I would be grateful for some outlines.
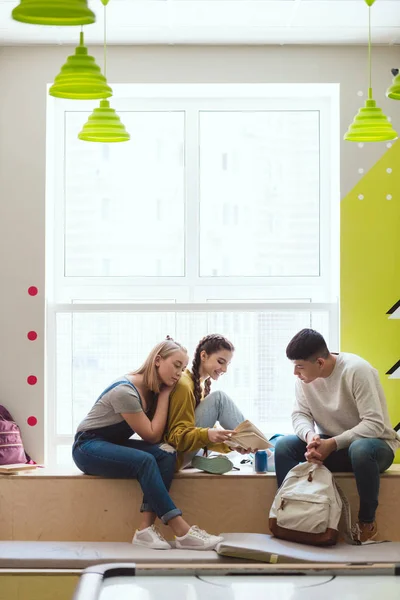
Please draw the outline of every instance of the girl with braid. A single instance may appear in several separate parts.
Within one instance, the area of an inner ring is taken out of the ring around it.
[[[246,419],[227,394],[222,391],[210,392],[212,380],[218,380],[227,370],[232,358],[234,350],[233,344],[221,335],[211,334],[204,337],[199,343],[195,351],[191,369],[184,372],[171,395],[170,400],[165,440],[178,451],[177,470],[193,462],[192,466],[208,472],[221,474],[231,470],[233,465],[228,458],[220,455],[210,458],[196,454],[200,449],[205,448],[224,454],[231,452],[231,448],[225,443],[231,436],[235,428]],[[213,427],[218,420],[223,430]],[[250,452],[250,449],[239,449],[240,453]]]

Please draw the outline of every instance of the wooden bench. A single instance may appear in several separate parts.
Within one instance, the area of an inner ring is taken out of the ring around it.
[[[48,469],[37,469],[36,471],[13,476],[0,476],[0,540],[83,541],[130,542],[138,521],[142,494],[137,481],[98,478],[84,475],[78,471],[52,471]],[[171,494],[175,502],[182,510],[187,520],[212,533],[229,532],[268,533],[268,512],[276,491],[276,482],[274,474],[256,474],[249,468],[243,467],[240,472],[233,471],[222,476],[205,474],[192,469],[178,473],[172,484]],[[380,504],[377,515],[380,537],[400,542],[400,465],[393,465],[381,478]],[[350,501],[354,520],[357,516],[358,498],[354,477],[351,473],[336,474],[337,479]],[[172,536],[169,528],[162,526],[163,533],[169,540]]]

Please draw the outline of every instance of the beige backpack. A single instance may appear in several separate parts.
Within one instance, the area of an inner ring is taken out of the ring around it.
[[[294,467],[286,476],[274,499],[269,516],[269,528],[274,536],[284,540],[319,546],[329,546],[337,543],[339,531],[339,524],[344,506],[346,529],[346,534],[350,532],[351,527],[349,506],[347,500],[335,482],[332,474],[326,467],[305,462]]]

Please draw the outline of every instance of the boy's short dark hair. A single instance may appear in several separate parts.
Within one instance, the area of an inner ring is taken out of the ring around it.
[[[289,343],[286,349],[286,355],[289,360],[301,360],[312,361],[318,358],[328,358],[330,353],[323,337],[320,333],[312,329],[303,329],[294,336]]]

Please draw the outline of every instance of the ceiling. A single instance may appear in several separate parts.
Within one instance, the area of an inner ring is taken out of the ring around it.
[[[114,44],[366,44],[368,37],[368,7],[363,0],[110,0],[107,9],[108,43]],[[53,44],[75,44],[77,40],[77,28],[36,26],[19,23],[12,20],[10,15],[13,8],[19,4],[18,0],[0,0],[0,45]],[[377,0],[372,8],[373,43],[387,45],[400,44],[400,0]],[[89,5],[97,16],[97,22],[85,28],[85,39],[88,44],[103,43],[103,6],[99,0],[89,0]]]

